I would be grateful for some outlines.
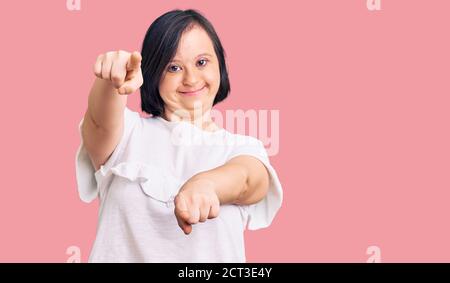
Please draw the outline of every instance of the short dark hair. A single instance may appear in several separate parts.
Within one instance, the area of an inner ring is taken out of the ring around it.
[[[225,52],[219,38],[212,25],[206,18],[197,11],[192,9],[186,10],[181,10],[177,9],[165,13],[156,19],[150,26],[146,33],[141,50],[142,60],[141,66],[144,82],[140,88],[141,98],[141,107],[143,112],[156,116],[161,116],[164,110],[164,103],[159,92],[159,85],[161,78],[166,66],[174,57],[181,37],[184,31],[195,25],[197,25],[204,29],[209,36],[213,44],[216,55],[218,59],[220,72],[220,85],[214,100],[213,105],[223,101],[228,95],[230,91],[230,84],[225,59]]]

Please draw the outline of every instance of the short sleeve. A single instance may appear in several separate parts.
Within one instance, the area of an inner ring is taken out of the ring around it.
[[[127,106],[124,110],[124,130],[118,145],[105,163],[106,164],[101,165],[99,170],[96,172],[84,145],[83,138],[81,132],[81,128],[84,118],[82,118],[78,126],[78,130],[81,142],[78,148],[75,161],[76,173],[76,177],[79,196],[82,201],[89,203],[93,201],[98,196],[100,179],[105,174],[99,174],[107,171],[116,164],[128,142],[132,132],[140,118],[138,113],[130,110]]]
[[[270,163],[267,153],[262,142],[252,137],[249,137],[249,142],[245,142],[244,144],[236,146],[229,157],[228,160],[240,155],[249,155],[255,157],[263,163],[269,173],[269,187],[266,197],[257,203],[249,205],[238,205],[244,211],[244,223],[248,230],[255,230],[268,227],[272,222],[276,214],[282,205],[283,191],[279,179],[275,170]]]

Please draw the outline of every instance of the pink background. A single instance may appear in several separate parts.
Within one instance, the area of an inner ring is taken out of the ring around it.
[[[0,262],[66,262],[68,246],[80,246],[83,263],[87,260],[95,235],[98,203],[86,204],[79,200],[76,186],[74,160],[79,141],[77,126],[87,106],[88,93],[94,78],[92,67],[98,54],[116,49],[139,50],[147,28],[159,15],[174,8],[198,8],[214,25],[226,50],[233,93],[217,109],[271,109],[280,111],[280,151],[271,160],[278,173],[284,189],[285,203],[269,229],[246,232],[247,257],[249,262],[366,262],[368,246],[380,247],[382,262],[450,262],[449,189],[450,181],[449,86],[450,47],[448,35],[450,0],[382,0],[382,11],[368,11],[365,0],[340,1],[330,0],[288,1],[139,1],[81,0],[81,11],[67,11],[65,0],[41,1],[3,1],[0,8],[2,96],[1,127],[3,133],[1,141]],[[140,99],[137,92],[129,99],[129,107],[139,111]]]

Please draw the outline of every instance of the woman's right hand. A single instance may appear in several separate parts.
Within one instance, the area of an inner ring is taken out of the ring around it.
[[[94,72],[97,77],[111,82],[114,88],[117,89],[118,93],[124,95],[128,95],[136,91],[143,83],[143,78],[141,68],[142,55],[137,51],[131,53],[120,50],[118,51],[111,51],[99,55],[94,66]]]

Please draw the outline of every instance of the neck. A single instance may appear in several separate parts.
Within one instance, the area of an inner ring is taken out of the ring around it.
[[[203,112],[199,112],[198,110],[194,111],[173,111],[166,108],[161,116],[164,119],[171,122],[182,121],[188,122],[204,130],[209,131],[215,131],[220,129],[213,121],[210,114],[210,110]]]

